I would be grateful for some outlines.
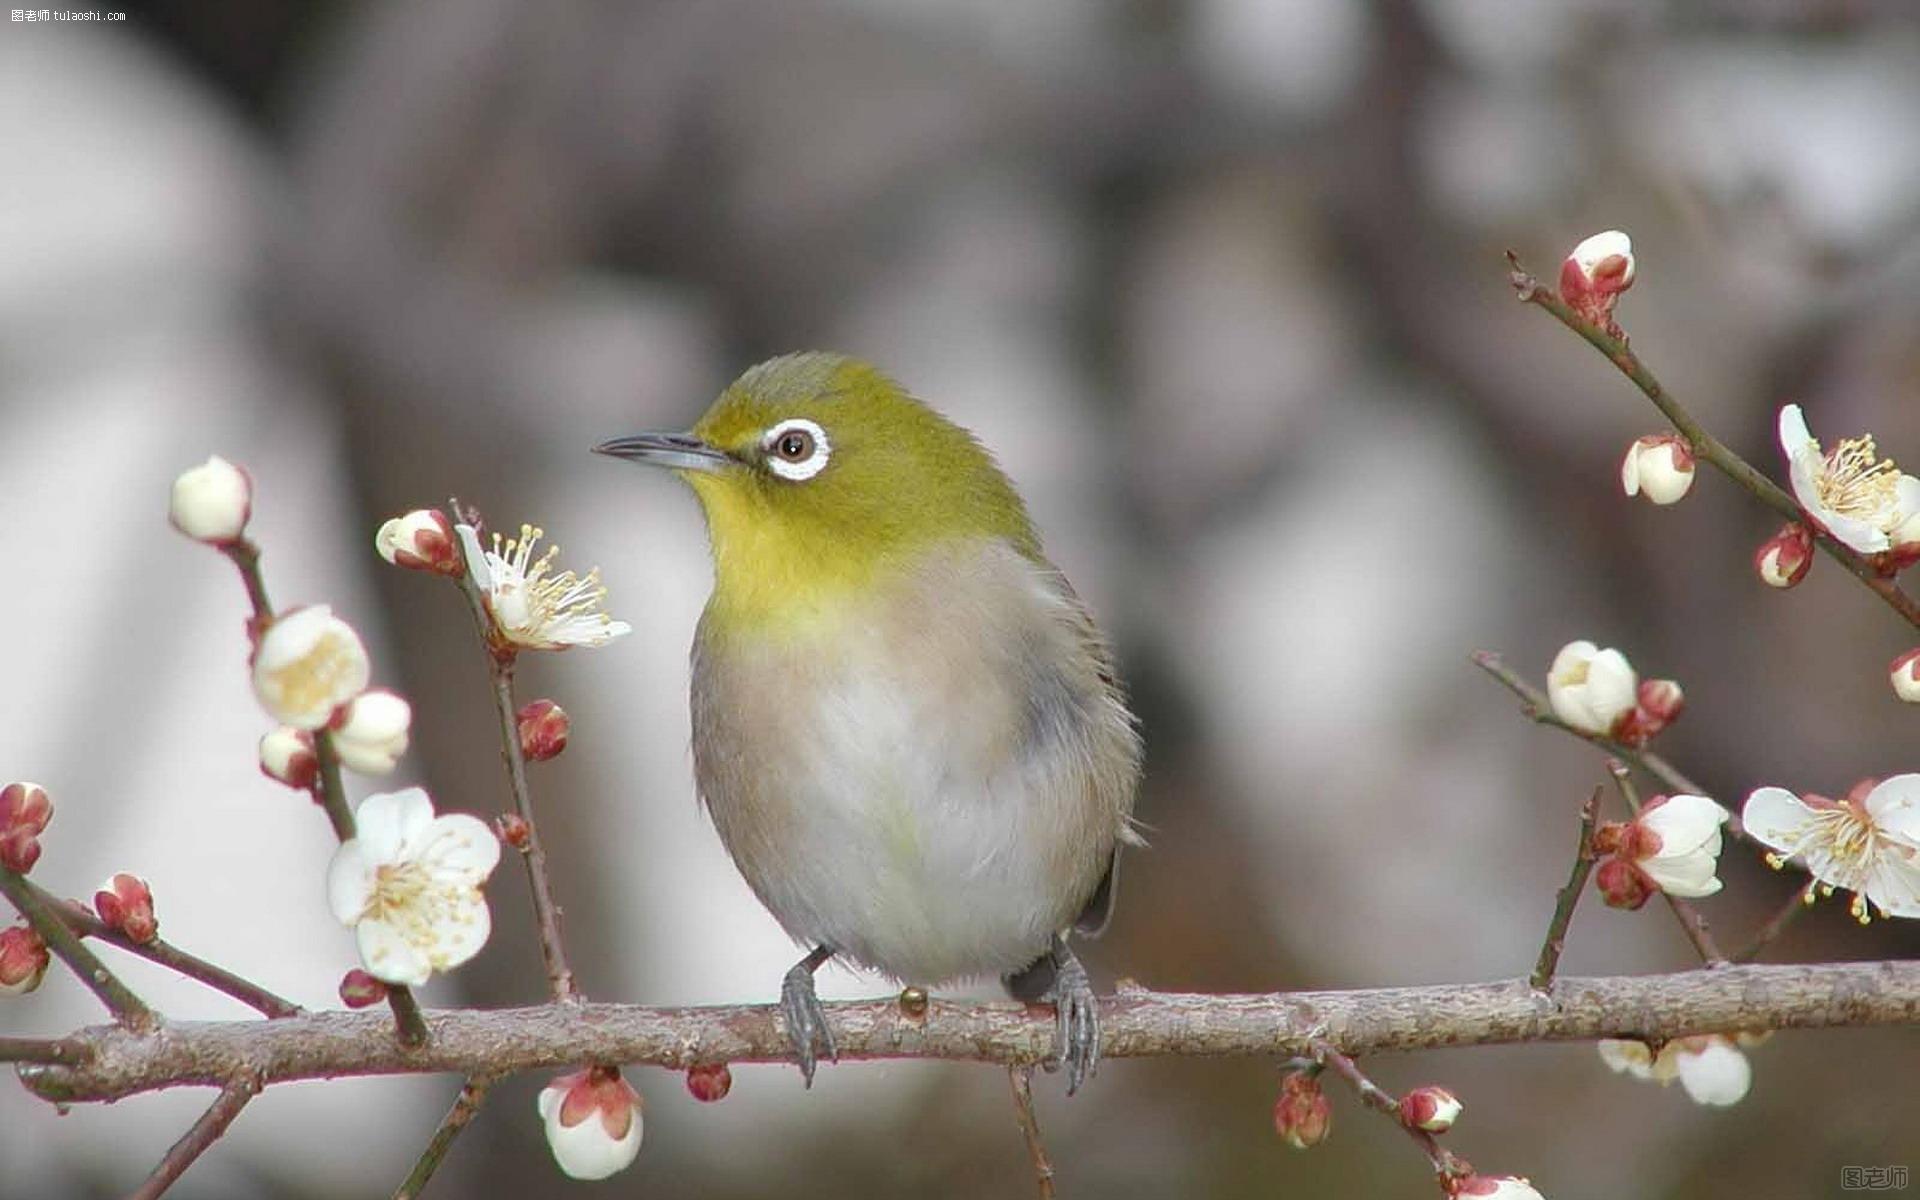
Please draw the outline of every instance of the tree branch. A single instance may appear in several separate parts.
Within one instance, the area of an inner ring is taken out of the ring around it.
[[[1582,807],[1576,854],[1567,882],[1557,894],[1555,908],[1529,983],[1535,990],[1545,990],[1551,983],[1564,947],[1567,930],[1596,858],[1593,846],[1593,838],[1602,792],[1597,786]]]
[[[129,1200],[156,1200],[223,1134],[244,1107],[260,1090],[260,1085],[251,1079],[228,1083],[210,1106],[168,1151],[151,1175],[129,1196]]]
[[[393,1195],[392,1200],[417,1200],[459,1135],[476,1116],[494,1081],[489,1077],[477,1076],[467,1080],[448,1113],[439,1126],[407,1177]]]
[[[0,890],[46,944],[99,999],[117,1021],[133,1031],[145,1031],[153,1025],[156,1017],[140,998],[93,954],[55,910],[42,900],[40,891],[25,877],[0,867]]]
[[[1017,1124],[1021,1130],[1034,1171],[1039,1200],[1053,1200],[1056,1194],[1053,1181],[1055,1173],[1043,1141],[1031,1093],[1032,1066],[1011,1065],[1008,1069],[1009,1079]]]
[[[1837,964],[1746,965],[1650,976],[1559,979],[1543,994],[1520,979],[1472,984],[1260,995],[1204,995],[1127,990],[1101,1002],[1104,1057],[1153,1056],[1310,1055],[1316,1038],[1349,1054],[1486,1044],[1625,1038],[1654,1042],[1709,1032],[1920,1023],[1920,960]],[[371,1013],[325,1012],[275,1021],[169,1023],[144,1038],[114,1027],[89,1027],[66,1040],[93,1047],[93,1060],[76,1065],[22,1064],[17,1072],[33,1093],[55,1102],[110,1100],[164,1087],[257,1078],[264,1084],[315,1078],[437,1072],[496,1074],[590,1062],[644,1063],[681,1070],[708,1061],[789,1063],[792,1050],[775,1005],[662,1008],[609,1004],[547,1005],[489,1012],[447,1011],[428,1014],[433,1037],[424,1047],[407,1047],[382,1034],[386,1019]],[[935,1058],[1028,1065],[1052,1053],[1054,1018],[1019,1005],[934,1002],[924,1018],[905,1017],[892,999],[827,1004],[841,1060]]]

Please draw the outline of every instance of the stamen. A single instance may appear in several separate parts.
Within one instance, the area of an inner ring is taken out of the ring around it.
[[[1835,512],[1862,519],[1884,521],[1891,518],[1896,504],[1900,473],[1892,459],[1876,461],[1876,443],[1871,434],[1841,441],[1825,457],[1825,469],[1815,480],[1815,488],[1822,501]]]

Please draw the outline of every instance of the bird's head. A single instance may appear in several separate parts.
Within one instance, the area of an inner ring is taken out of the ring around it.
[[[848,589],[873,586],[888,570],[903,568],[932,546],[960,538],[1001,538],[1026,555],[1039,555],[1038,540],[1016,490],[973,436],[934,411],[869,364],[840,355],[812,352],[782,356],[754,366],[726,389],[688,433],[642,433],[605,442],[596,452],[671,469],[694,488],[707,517],[715,564],[715,606],[746,619],[817,609]]]

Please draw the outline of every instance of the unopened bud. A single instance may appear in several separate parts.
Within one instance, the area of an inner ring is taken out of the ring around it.
[[[0,930],[0,995],[20,995],[32,992],[38,988],[49,966],[50,958],[46,945],[34,930],[24,924]]]
[[[1411,1127],[1433,1133],[1443,1133],[1450,1129],[1463,1109],[1463,1103],[1452,1093],[1444,1087],[1430,1085],[1412,1089],[1403,1096],[1399,1106],[1401,1120]]]
[[[551,699],[536,699],[522,707],[516,714],[518,733],[524,757],[531,762],[546,761],[560,754],[566,747],[570,731],[570,719],[566,711]]]
[[[1622,462],[1621,481],[1626,496],[1643,495],[1655,505],[1670,505],[1682,499],[1691,488],[1696,472],[1695,458],[1686,441],[1677,434],[1667,433],[1641,437],[1630,446]]]
[[[1273,1118],[1276,1131],[1286,1143],[1296,1149],[1308,1149],[1324,1140],[1330,1130],[1331,1109],[1315,1075],[1305,1071],[1292,1071],[1282,1076],[1279,1096],[1274,1107]]]
[[[1617,856],[1608,858],[1600,863],[1594,874],[1596,886],[1608,906],[1631,911],[1642,907],[1655,889],[1635,865],[1629,860]]]
[[[1666,729],[1683,712],[1684,694],[1679,684],[1674,680],[1657,679],[1641,681],[1637,690],[1635,707],[1614,726],[1613,735],[1628,745],[1641,746]]]
[[[263,774],[290,787],[305,790],[312,788],[318,773],[318,761],[311,733],[288,726],[281,726],[262,737],[258,746],[259,765]]]
[[[418,509],[386,521],[376,533],[375,547],[385,561],[401,567],[457,577],[464,573],[464,561],[450,519],[438,509]]]
[[[1630,288],[1635,279],[1635,263],[1630,240],[1624,232],[1611,230],[1590,237],[1580,242],[1562,263],[1559,285],[1560,297],[1585,319],[1618,337],[1619,331],[1612,315],[1620,294]]]
[[[1890,666],[1890,681],[1896,695],[1903,701],[1911,703],[1920,703],[1920,647],[1907,652],[1896,658]]]
[[[94,896],[94,908],[103,923],[137,945],[151,942],[157,935],[157,922],[150,888],[144,880],[129,873],[115,873],[103,883]]]
[[[1550,706],[1559,719],[1575,729],[1592,734],[1609,734],[1617,723],[1630,714],[1637,700],[1638,677],[1623,653],[1615,649],[1600,649],[1592,641],[1580,640],[1563,645],[1550,667],[1547,680]]]
[[[1475,1200],[1544,1200],[1543,1196],[1526,1178],[1509,1176],[1484,1176],[1475,1174],[1456,1180],[1446,1186],[1450,1195]]]
[[[1811,530],[1803,524],[1794,521],[1784,526],[1756,550],[1754,561],[1755,570],[1763,581],[1773,588],[1788,588],[1797,585],[1805,576],[1812,565],[1813,553],[1813,538]]]
[[[631,1164],[640,1149],[643,1126],[640,1097],[615,1068],[598,1066],[554,1079],[538,1094],[537,1103],[552,1154],[563,1172],[576,1179],[591,1180],[604,1179]]]
[[[517,813],[505,813],[496,818],[494,823],[495,831],[501,842],[516,849],[525,849],[529,843],[531,833],[529,823]]]
[[[327,605],[312,605],[292,610],[276,618],[261,635],[253,660],[253,685],[256,697],[268,714],[286,725],[309,730],[325,727],[339,706],[361,693],[368,685],[370,666],[363,643],[350,625],[334,615]]]
[[[730,1091],[732,1078],[728,1063],[695,1065],[686,1072],[686,1086],[695,1099],[705,1103],[716,1102],[726,1097]]]
[[[358,773],[373,775],[390,773],[409,744],[411,709],[407,701],[390,691],[376,688],[362,693],[339,708],[330,723],[333,745],[343,766]]]
[[[362,1009],[382,1002],[386,999],[389,989],[385,983],[361,968],[354,968],[345,973],[339,984],[338,993],[343,1003],[350,1009]]]
[[[41,854],[41,847],[38,838],[50,822],[53,810],[49,796],[40,785],[17,781],[0,790],[0,867],[21,875],[29,873]]]
[[[243,469],[217,456],[212,456],[203,464],[181,473],[173,482],[169,518],[175,528],[191,538],[214,545],[230,544],[242,535],[250,515],[251,480]]]

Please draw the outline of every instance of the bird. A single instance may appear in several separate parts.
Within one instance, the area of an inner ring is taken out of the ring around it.
[[[1051,1067],[1064,1067],[1068,1094],[1078,1091],[1100,1058],[1099,1014],[1090,978],[1065,937],[1102,931],[1112,910],[1120,849],[1144,844],[1132,815],[1143,765],[1142,741],[1106,639],[1062,572],[1049,560],[1019,492],[979,441],[867,362],[818,350],[775,357],[742,373],[687,432],[649,432],[614,438],[593,448],[600,454],[667,469],[691,486],[706,517],[714,583],[692,641],[690,707],[696,789],[726,850],[758,900],[808,953],[783,976],[779,1009],[805,1084],[811,1086],[819,1054],[838,1058],[813,975],[834,957],[921,988],[997,975],[1015,999],[1056,1007]]]

